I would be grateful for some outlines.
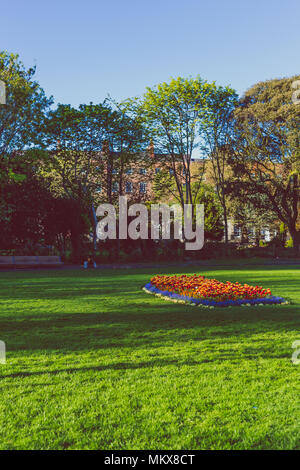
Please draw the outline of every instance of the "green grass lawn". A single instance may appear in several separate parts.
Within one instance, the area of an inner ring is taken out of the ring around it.
[[[293,304],[280,306],[204,309],[171,303],[146,294],[140,289],[154,273],[153,269],[133,270],[62,270],[0,273],[0,339],[7,343],[7,365],[1,365],[0,449],[223,449],[300,449],[300,406],[299,401],[300,367],[291,363],[292,343],[300,338],[300,266],[284,267],[217,269],[176,268],[176,272],[198,272],[217,279],[243,282],[272,288],[272,294],[290,298]],[[156,272],[175,272],[174,267]]]

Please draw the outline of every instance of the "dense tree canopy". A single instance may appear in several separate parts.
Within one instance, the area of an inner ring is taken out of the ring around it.
[[[75,260],[79,260],[84,244],[93,240],[93,248],[97,249],[96,228],[97,221],[95,209],[99,202],[118,203],[118,196],[125,194],[131,179],[136,189],[130,192],[131,202],[178,202],[182,205],[205,203],[205,239],[228,241],[227,222],[231,217],[244,228],[243,239],[247,239],[250,220],[259,233],[265,222],[270,226],[287,228],[298,254],[300,241],[299,201],[300,143],[300,108],[298,93],[299,76],[261,82],[252,87],[240,100],[232,88],[209,83],[201,78],[177,78],[147,89],[143,96],[117,103],[110,99],[98,104],[83,104],[76,108],[66,104],[60,104],[54,108],[52,98],[47,98],[43,90],[34,78],[35,68],[26,69],[17,55],[0,51],[0,79],[6,87],[6,104],[0,104],[0,221],[2,225],[0,248],[15,248],[54,245],[62,252],[66,250],[66,241],[70,239]],[[153,200],[147,200],[149,194],[138,190],[142,181],[144,186],[149,179],[151,183]],[[201,158],[201,164],[193,165],[194,157]]]
[[[171,83],[163,83],[147,90],[140,102],[149,131],[152,136],[155,147],[162,156],[162,163],[167,170],[171,170],[174,176],[179,197],[181,204],[194,202],[191,187],[193,180],[201,178],[202,174],[191,176],[191,160],[195,150],[199,145],[199,136],[201,124],[205,117],[209,96],[216,85],[210,84],[199,77],[187,79],[180,77],[169,82]],[[181,177],[184,171],[184,178]]]
[[[232,165],[237,177],[232,188],[235,192],[240,194],[255,206],[275,213],[279,220],[287,225],[294,242],[295,249],[298,253],[300,240],[299,235],[299,178],[300,144],[300,106],[294,103],[292,99],[292,85],[296,77],[287,79],[273,80],[259,83],[246,92],[235,112],[235,132],[232,149],[232,156],[228,163]]]
[[[33,146],[41,146],[43,142],[43,135],[45,118],[48,110],[52,102],[52,98],[48,99],[39,84],[34,80],[35,68],[26,69],[16,54],[9,54],[6,52],[0,52],[0,80],[4,82],[6,90],[6,105],[0,105],[0,178],[14,177],[13,167],[15,159],[20,158],[20,152],[26,148]]]

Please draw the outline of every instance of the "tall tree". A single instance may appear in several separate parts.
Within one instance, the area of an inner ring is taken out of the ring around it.
[[[11,204],[6,197],[5,190],[7,182],[11,181],[20,182],[25,180],[27,172],[27,158],[28,150],[41,145],[43,141],[43,127],[47,113],[52,102],[52,98],[48,99],[38,83],[34,80],[35,68],[26,69],[20,60],[18,55],[9,53],[5,51],[0,51],[0,79],[3,85],[6,97],[6,104],[0,104],[0,221],[3,229],[11,224],[11,217],[12,215]],[[33,150],[31,150],[31,156],[33,156]],[[6,242],[3,237],[2,241]]]
[[[80,207],[89,218],[94,240],[94,249],[96,249],[96,221],[95,204],[101,201],[116,203],[118,194],[123,194],[126,172],[134,162],[140,162],[142,157],[139,151],[142,147],[144,133],[139,121],[129,114],[123,105],[117,106],[107,100],[101,104],[80,105],[77,110],[68,105],[59,105],[56,110],[50,113],[47,125],[48,144],[50,152],[47,160],[44,165],[44,175],[51,179],[52,190],[58,195],[63,195],[75,201],[80,202]],[[80,244],[84,234],[76,233],[75,228],[72,236],[74,248],[80,253]],[[77,223],[78,228],[85,226],[81,223]]]
[[[202,148],[208,157],[209,161],[210,172],[223,213],[224,225],[224,233],[225,243],[228,244],[228,213],[226,193],[226,187],[229,174],[230,174],[227,160],[230,150],[230,143],[233,133],[231,116],[238,99],[236,92],[231,87],[217,87],[214,83],[212,89],[209,95],[205,117],[202,121],[200,129],[202,141]]]
[[[285,79],[278,79],[258,83],[246,92],[235,112],[235,139],[232,146],[233,151],[231,161],[236,177],[231,190],[237,191],[256,207],[269,211],[273,211],[281,222],[287,225],[294,244],[295,253],[299,254],[300,239],[299,220],[299,172],[300,150],[300,106],[292,101],[293,90],[292,85],[298,76]]]
[[[134,177],[135,183],[139,182],[139,171],[142,167],[146,170],[151,167],[150,153],[146,150],[149,140],[144,124],[139,112],[138,108],[129,102],[119,103],[110,100],[109,103],[112,107],[106,125],[106,138],[102,150],[102,181],[103,195],[109,203],[114,203],[119,195],[126,193],[126,184],[130,179],[130,175],[135,173]]]
[[[26,69],[17,54],[10,54],[4,51],[0,51],[0,80],[5,84],[6,94],[6,104],[0,104],[0,178],[18,178],[13,171],[13,167],[17,159],[22,159],[22,151],[26,148],[42,144],[43,128],[46,115],[52,102],[52,98],[48,99],[39,84],[34,80],[35,68]]]
[[[219,201],[217,196],[212,187],[204,184],[202,184],[200,190],[197,190],[197,196],[195,202],[197,204],[204,204],[204,230],[205,240],[221,241],[224,233],[224,225],[222,219],[222,208]]]
[[[195,150],[199,145],[199,130],[201,121],[204,117],[207,106],[208,97],[213,86],[199,77],[186,79],[180,77],[169,82],[171,83],[163,83],[148,89],[140,101],[140,105],[144,115],[149,131],[152,135],[154,146],[158,153],[157,158],[166,171],[170,172],[175,180],[180,202],[182,206],[186,203],[193,203],[192,182],[197,179],[199,180],[203,174],[203,166],[199,166],[200,175],[191,175],[191,163]]]
[[[78,110],[68,105],[58,105],[57,109],[50,113],[46,129],[48,145],[48,158],[44,160],[41,173],[50,183],[51,190],[58,196],[67,198],[73,202],[75,220],[71,234],[73,249],[75,258],[79,258],[84,234],[82,230],[87,227],[81,220],[88,219],[95,235],[95,225],[93,215],[93,194],[99,182],[99,167],[101,163],[101,151],[105,135],[105,126],[107,115],[110,111],[105,105],[80,106]]]

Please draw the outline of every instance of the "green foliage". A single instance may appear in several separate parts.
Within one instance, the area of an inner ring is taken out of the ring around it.
[[[294,239],[290,238],[286,241],[285,246],[287,248],[293,248],[294,244],[293,245],[293,240]]]
[[[9,180],[6,184],[2,184],[2,200],[3,208],[1,212],[2,229],[0,233],[0,247],[8,249],[15,249],[19,255],[23,255],[48,254],[47,246],[51,245],[55,245],[58,252],[63,253],[65,250],[66,241],[71,233],[87,233],[89,229],[89,225],[80,202],[66,197],[57,197],[51,192],[43,180],[28,172],[25,179],[19,182]],[[46,249],[47,253],[40,252]]]
[[[27,146],[34,145],[43,145],[43,136],[45,117],[50,105],[52,104],[52,98],[48,99],[39,85],[34,79],[35,68],[25,69],[17,54],[10,54],[4,51],[0,51],[0,79],[5,83],[6,89],[6,105],[0,105],[0,180],[9,178],[19,181],[21,176],[15,173],[11,167],[13,155],[13,164],[18,159],[22,159],[22,154],[19,153]]]
[[[206,156],[209,160],[211,171],[212,180],[223,212],[224,228],[225,243],[228,244],[228,211],[226,193],[226,188],[230,174],[230,170],[228,167],[228,154],[230,151],[230,142],[232,138],[232,114],[238,99],[237,93],[230,87],[214,86],[208,98],[208,103],[206,112],[200,128],[201,134],[202,151],[205,152]]]
[[[246,201],[258,208],[273,212],[280,221],[286,224],[293,239],[296,255],[298,255],[300,244],[300,234],[296,224],[299,214],[300,197],[299,188],[299,166],[300,156],[299,152],[300,132],[300,107],[292,103],[292,82],[300,77],[289,77],[291,78],[272,80],[258,83],[246,92],[235,112],[235,136],[232,157],[230,162],[237,177],[233,189]]]
[[[171,198],[171,200],[176,200],[176,202],[180,202],[180,197],[177,190],[176,183],[174,176],[170,175],[169,171],[163,168],[154,176],[153,184],[154,202],[158,203],[167,200]]]
[[[227,228],[228,212],[243,224],[245,239],[250,221],[258,230],[264,224],[275,226],[281,221],[284,227],[275,242],[285,244],[288,230],[292,238],[295,254],[299,254],[300,240],[299,223],[300,107],[292,102],[292,84],[299,76],[257,83],[237,102],[236,92],[231,88],[209,83],[201,78],[177,78],[147,89],[142,98],[129,100],[119,104],[110,99],[98,104],[82,104],[77,108],[61,104],[50,112],[49,108],[52,103],[34,78],[35,68],[26,69],[17,55],[1,51],[0,56],[0,79],[6,84],[7,104],[0,106],[0,218],[2,229],[0,239],[4,247],[26,244],[30,246],[55,240],[61,247],[65,245],[67,235],[71,237],[75,259],[79,260],[85,238],[92,233],[94,251],[97,247],[95,205],[104,201],[116,204],[119,195],[124,195],[128,170],[142,165],[149,170],[150,179],[158,162],[162,170],[154,179],[154,201],[177,201],[181,203],[206,202],[206,239],[220,240],[222,228],[220,206],[224,223],[225,243],[228,239]],[[219,201],[218,205],[213,194],[202,190],[203,173],[210,166],[212,182]],[[191,171],[192,156],[198,147],[205,158],[195,173]],[[149,141],[155,145],[155,161],[149,157]],[[131,195],[138,202],[145,202],[142,195],[136,192]],[[140,246],[135,255],[140,259],[146,255]],[[161,256],[168,256],[167,251],[163,247]],[[119,190],[112,190],[117,182]],[[27,221],[21,219],[26,213]]]
[[[99,182],[97,178],[99,172],[97,169],[99,157],[99,152],[101,151],[104,138],[104,124],[107,119],[108,109],[101,105],[95,106],[93,105],[82,107],[78,109],[73,108],[69,105],[60,105],[55,110],[50,113],[46,125],[46,130],[48,147],[51,151],[42,168],[43,177],[48,178],[51,182],[51,188],[55,193],[77,199],[84,199],[87,204],[92,198],[92,194],[93,190]]]
[[[193,203],[191,188],[193,178],[191,172],[191,159],[194,151],[199,144],[199,130],[206,111],[208,98],[215,85],[210,84],[199,77],[194,78],[179,78],[173,79],[168,83],[163,83],[148,89],[139,103],[150,135],[152,136],[155,148],[161,156],[161,163],[167,171],[172,170],[175,178],[177,194],[182,205],[186,203]],[[185,178],[181,178],[181,173],[184,168]],[[197,179],[202,177],[197,175]]]
[[[204,216],[205,240],[212,240],[219,241],[223,238],[224,232],[224,226],[222,220],[222,209],[219,202],[217,196],[209,186],[202,186],[196,197],[195,204],[204,204]]]

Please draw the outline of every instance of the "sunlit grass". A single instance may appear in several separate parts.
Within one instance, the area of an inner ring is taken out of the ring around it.
[[[300,272],[298,266],[290,267],[246,268],[200,270],[196,268],[154,270],[76,270],[16,272],[0,273],[0,339],[7,343],[7,365],[1,365],[0,448],[5,449],[256,449],[300,449],[299,426],[300,417],[299,394],[300,366],[291,364],[292,343],[300,337]],[[214,278],[270,287],[272,294],[290,298],[292,305],[207,310],[164,301],[144,293],[141,288],[155,272],[198,272]]]

